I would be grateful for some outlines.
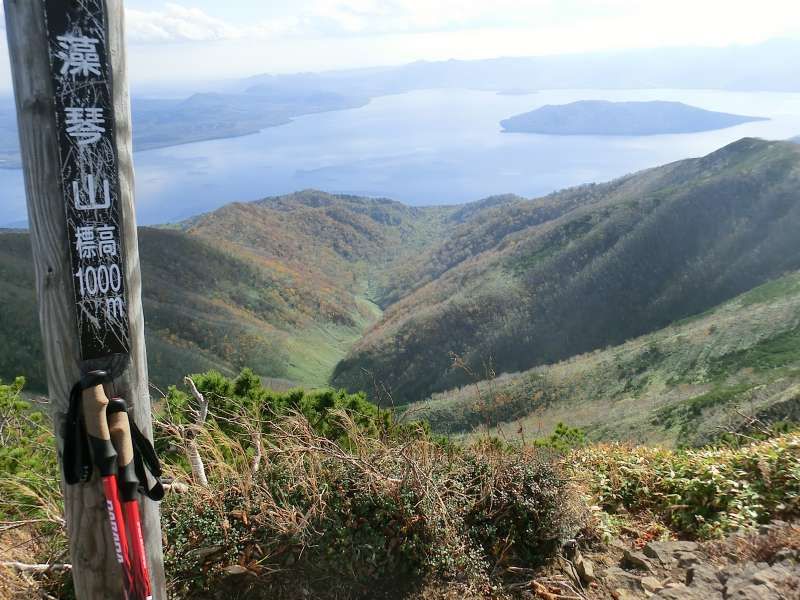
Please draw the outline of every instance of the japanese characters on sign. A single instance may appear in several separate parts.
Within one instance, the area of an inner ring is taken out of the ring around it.
[[[51,71],[53,80],[62,190],[66,207],[66,222],[73,272],[74,294],[82,360],[90,360],[128,353],[129,348],[129,329],[124,275],[119,176],[115,138],[111,71],[108,58],[105,0],[43,0],[48,34]]]

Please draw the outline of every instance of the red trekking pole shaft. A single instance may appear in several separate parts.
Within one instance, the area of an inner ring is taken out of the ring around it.
[[[139,483],[135,471],[133,446],[129,419],[124,400],[114,397],[108,410],[108,421],[111,439],[117,452],[119,469],[117,478],[122,499],[122,505],[129,544],[133,579],[135,600],[150,600],[152,595],[138,502],[136,496]]]
[[[111,531],[117,559],[122,566],[123,580],[123,589],[126,599],[130,599],[133,591],[133,576],[129,556],[129,550],[124,517],[119,497],[116,472],[117,456],[111,441],[106,412],[109,401],[103,389],[102,384],[99,380],[96,384],[83,390],[82,395],[82,406],[87,435],[94,463],[101,475]]]

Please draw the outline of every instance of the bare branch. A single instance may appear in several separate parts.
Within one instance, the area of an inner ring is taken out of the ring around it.
[[[72,564],[60,563],[49,564],[45,563],[41,564],[30,564],[14,561],[0,561],[0,567],[9,568],[21,572],[47,573],[59,571],[67,571],[72,569]]]
[[[207,418],[208,408],[208,400],[200,393],[191,377],[186,376],[184,379],[185,384],[188,386],[193,396],[198,401],[199,409],[197,419],[195,425],[202,427]]]
[[[251,433],[251,437],[255,452],[251,465],[251,472],[254,476],[259,471],[261,462],[262,461],[263,451],[261,440],[261,432],[254,429]]]
[[[203,462],[196,441],[196,436],[202,429],[207,418],[208,410],[208,400],[200,393],[191,377],[185,376],[184,381],[199,404],[199,409],[196,414],[196,418],[195,422],[191,427],[186,429],[184,436],[186,444],[186,453],[191,466],[193,479],[196,484],[205,487],[209,486]]]

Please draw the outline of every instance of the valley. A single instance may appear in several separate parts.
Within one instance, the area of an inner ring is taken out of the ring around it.
[[[178,382],[185,373],[215,369],[230,377],[247,366],[279,388],[331,386],[365,392],[376,403],[420,411],[436,430],[460,435],[487,428],[505,435],[541,436],[562,422],[583,428],[591,439],[633,439],[670,445],[697,445],[712,439],[715,430],[740,418],[733,408],[746,408],[746,414],[796,418],[794,414],[799,285],[800,252],[795,231],[800,224],[800,146],[745,138],[699,159],[683,160],[604,183],[575,187],[533,200],[506,194],[463,205],[413,207],[391,200],[305,191],[249,203],[234,203],[171,226],[140,228],[149,363],[152,382],[161,389]],[[27,233],[7,231],[0,235],[0,277],[11,283],[2,287],[0,378],[25,374],[31,390],[44,390]],[[690,426],[701,414],[703,426]]]
[[[800,266],[800,250],[796,234],[800,212],[797,192],[800,174],[800,148],[791,143],[744,139],[701,158],[680,161],[601,184],[578,187],[530,201],[512,200],[501,206],[488,207],[463,224],[451,229],[447,237],[398,271],[381,295],[392,300],[381,321],[367,332],[335,370],[333,384],[359,390],[374,378],[392,393],[392,403],[401,404],[472,381],[467,372],[514,372],[617,344],[701,312]],[[451,369],[454,354],[468,369]]]
[[[254,203],[230,205],[175,226],[139,229],[150,375],[154,384],[162,388],[179,382],[186,373],[215,369],[231,376],[246,366],[286,387],[294,385],[325,386],[334,367],[365,329],[379,319],[382,310],[375,302],[374,291],[385,286],[384,278],[395,262],[401,262],[441,235],[450,208],[413,208],[388,200],[358,198],[308,191]],[[0,278],[9,283],[0,287],[0,341],[5,349],[0,355],[0,379],[24,374],[32,390],[45,390],[28,233],[0,229]]]

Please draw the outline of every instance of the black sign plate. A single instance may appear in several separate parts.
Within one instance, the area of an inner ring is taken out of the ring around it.
[[[114,124],[114,111],[112,99],[112,74],[108,60],[106,6],[104,0],[44,0],[59,147],[61,184],[66,208],[66,222],[73,275],[74,295],[81,352],[84,361],[128,353],[130,342],[123,254],[119,175]]]

